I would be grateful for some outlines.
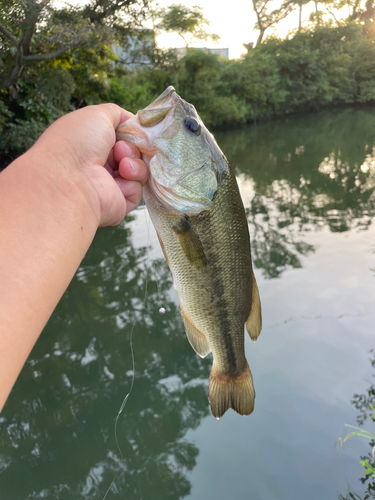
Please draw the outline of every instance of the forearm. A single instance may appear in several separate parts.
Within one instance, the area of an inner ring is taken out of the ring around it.
[[[93,210],[80,186],[81,180],[79,174],[67,166],[53,164],[54,159],[34,147],[0,174],[0,409],[1,409],[30,351],[59,300],[67,287],[86,252],[93,238],[99,222],[97,215]]]

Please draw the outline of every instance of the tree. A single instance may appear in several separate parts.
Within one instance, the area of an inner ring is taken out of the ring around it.
[[[366,0],[365,4],[365,8],[359,15],[361,21],[363,25],[363,30],[364,34],[370,38],[374,37],[375,31],[374,27],[375,25],[375,18],[374,20],[375,15],[374,0]]]
[[[299,20],[298,31],[300,32],[302,28],[302,10],[303,6],[310,2],[310,0],[295,0],[296,5],[298,6],[299,12]]]
[[[257,45],[258,44],[262,43],[265,31],[270,27],[273,26],[283,19],[287,17],[292,11],[294,7],[293,3],[289,0],[284,0],[281,6],[277,9],[275,9],[269,13],[267,13],[267,8],[271,0],[252,0],[253,4],[253,7],[257,17],[257,21],[254,28],[260,31],[257,41]]]
[[[348,13],[348,19],[352,21],[356,20],[359,16],[362,10],[361,7],[361,0],[335,0],[337,1],[333,3],[336,8],[343,8],[347,5]]]
[[[138,26],[144,15],[147,0],[143,2],[136,0],[98,0],[85,6],[79,7],[67,6],[61,9],[54,8],[50,0],[0,0],[0,88],[8,88],[12,96],[16,97],[18,93],[17,82],[25,66],[55,59],[73,47],[77,47],[89,44],[96,44],[98,52],[103,50],[103,38],[107,41],[114,38],[118,34],[122,37]]]
[[[168,32],[176,32],[183,40],[187,48],[192,39],[218,41],[219,37],[215,34],[208,34],[204,29],[205,26],[209,26],[209,22],[203,15],[201,7],[193,6],[191,9],[181,4],[175,4],[158,10],[156,14],[161,20],[156,26],[156,28]]]
[[[318,0],[314,0],[315,6],[315,13],[317,25],[319,28],[320,24],[320,12],[318,8],[318,2],[319,4]]]

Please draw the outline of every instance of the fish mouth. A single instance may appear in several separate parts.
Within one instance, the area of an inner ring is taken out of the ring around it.
[[[150,110],[146,109],[138,111],[137,115],[141,126],[146,128],[154,126],[163,121],[169,112],[175,105],[172,105],[161,108],[151,109]]]
[[[153,138],[158,135],[159,129],[158,124],[162,122],[168,117],[166,127],[172,123],[175,107],[181,99],[176,92],[173,86],[169,86],[161,95],[145,108],[138,111],[136,115],[119,125],[116,130],[117,140],[123,140],[128,141],[138,147],[142,153],[151,154],[155,153],[153,145],[151,146],[152,140],[146,140],[146,129],[149,139]]]
[[[144,109],[160,108],[177,103],[179,99],[179,97],[175,90],[173,86],[170,86],[159,96],[149,105]]]
[[[178,102],[179,98],[173,86],[169,86],[161,95],[148,106],[142,110],[138,111],[137,115],[141,126],[146,127],[151,127],[159,123],[166,117],[170,110],[174,108]]]

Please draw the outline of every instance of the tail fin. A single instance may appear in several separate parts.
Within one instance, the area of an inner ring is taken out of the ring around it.
[[[230,407],[241,415],[250,415],[254,409],[255,391],[253,385],[253,381],[250,369],[248,365],[241,374],[235,377],[226,376],[219,373],[213,363],[209,381],[209,399],[213,416],[219,419]]]

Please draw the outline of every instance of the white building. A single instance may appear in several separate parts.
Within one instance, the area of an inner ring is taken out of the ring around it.
[[[155,46],[154,32],[151,30],[144,29],[146,30],[140,30],[139,32],[129,36],[129,43],[127,49],[117,44],[112,45],[112,51],[117,57],[117,63],[125,64],[129,70],[133,70],[140,66],[149,66],[153,64],[148,54],[152,52]]]
[[[196,50],[200,50],[209,52],[213,54],[216,54],[226,59],[229,59],[229,49],[227,48],[204,48],[206,47],[199,48],[191,47]],[[188,50],[188,47],[183,47],[181,48],[176,48],[174,49],[179,59],[185,56]]]

